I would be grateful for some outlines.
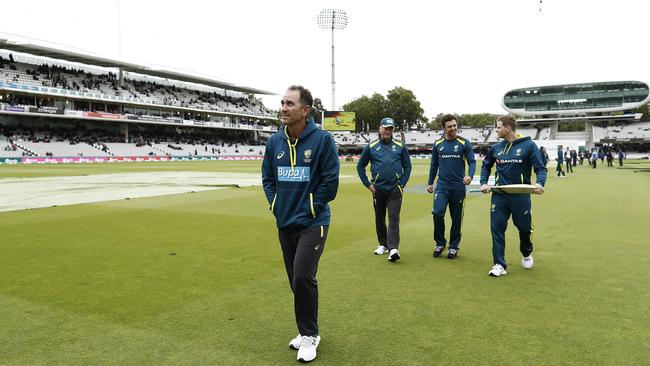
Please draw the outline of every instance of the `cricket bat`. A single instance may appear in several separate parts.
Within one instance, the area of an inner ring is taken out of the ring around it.
[[[523,184],[513,184],[509,185],[490,186],[490,190],[493,192],[511,194],[535,194],[536,185]]]

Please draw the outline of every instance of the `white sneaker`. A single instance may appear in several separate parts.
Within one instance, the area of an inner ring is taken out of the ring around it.
[[[499,264],[495,264],[489,272],[489,276],[496,277],[498,277],[502,275],[506,275],[507,273],[507,271]]]
[[[374,253],[374,254],[378,255],[382,255],[386,253],[388,251],[386,247],[382,245],[378,245],[375,250]]]
[[[300,348],[301,340],[301,335],[299,334],[289,342],[289,348],[294,350],[298,350]]]
[[[311,336],[302,336],[300,344],[297,355],[297,361],[304,363],[309,362],[315,359],[317,354],[316,350],[320,342],[321,338],[320,336],[313,337]]]
[[[525,269],[529,269],[533,267],[534,261],[532,255],[529,255],[529,256],[522,258],[522,267]]]
[[[399,250],[394,248],[395,249],[391,249],[389,255],[388,260],[392,262],[394,262],[400,259],[400,257]]]

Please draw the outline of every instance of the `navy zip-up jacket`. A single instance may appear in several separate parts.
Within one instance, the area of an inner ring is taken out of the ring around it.
[[[527,136],[515,140],[510,144],[506,139],[493,146],[486,156],[482,164],[480,182],[482,184],[487,184],[492,168],[496,163],[495,181],[495,185],[524,184],[531,184],[531,170],[534,169],[536,176],[536,183],[544,187],[547,174],[547,170],[542,161],[540,152],[536,144]]]
[[[438,174],[438,185],[446,188],[464,190],[465,186],[463,182],[465,175],[465,161],[467,161],[468,169],[467,176],[472,177],[475,175],[476,163],[472,147],[470,141],[458,136],[452,140],[448,140],[444,138],[435,141],[432,148],[432,156],[430,165],[428,185],[432,185]]]
[[[330,211],[328,203],[336,197],[339,183],[339,161],[337,149],[332,135],[316,127],[313,118],[309,117],[307,121],[307,127],[293,143],[289,137],[286,125],[281,125],[278,132],[273,135],[267,142],[262,168],[262,178],[263,188],[271,210],[276,218],[276,224],[279,229],[300,229],[322,225],[330,225]]]
[[[411,171],[411,163],[407,148],[400,142],[393,139],[387,142],[380,139],[367,144],[363,151],[357,165],[357,172],[363,184],[368,187],[372,184],[378,189],[387,193],[399,185],[400,190],[406,185],[409,179]],[[366,167],[370,161],[371,167],[371,180],[369,180],[366,171]]]

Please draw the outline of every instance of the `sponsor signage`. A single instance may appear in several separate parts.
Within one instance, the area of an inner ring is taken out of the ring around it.
[[[117,114],[108,113],[102,112],[83,112],[83,116],[85,117],[94,118],[99,118],[118,119],[124,119],[124,116]]]
[[[102,163],[125,162],[150,162],[169,161],[171,157],[165,156],[147,156],[143,157],[25,157],[18,159],[0,158],[0,163],[5,163],[5,159],[7,164],[15,163],[32,164],[57,164],[80,163]],[[11,161],[16,160],[16,163]]]
[[[22,162],[22,158],[0,158],[0,164],[11,164],[9,165],[17,164]]]
[[[58,108],[45,106],[40,106],[42,107],[29,107],[28,112],[32,113],[51,114],[63,115],[64,114],[64,110],[62,108]]]
[[[217,160],[227,160],[225,161],[234,160],[262,160],[264,156],[256,156],[252,155],[242,156],[233,155],[229,155],[227,156],[219,156],[218,155]]]
[[[65,115],[68,116],[79,117],[83,117],[83,113],[82,111],[70,110],[65,110]]]
[[[25,112],[25,107],[13,106],[5,106],[4,110],[6,111],[17,112]]]

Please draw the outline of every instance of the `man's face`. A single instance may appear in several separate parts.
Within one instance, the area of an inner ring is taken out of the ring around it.
[[[509,130],[510,129],[504,126],[503,126],[501,121],[497,121],[496,129],[497,135],[500,138],[505,138],[507,135]]]
[[[309,113],[310,107],[307,105],[302,105],[300,102],[300,92],[297,90],[288,90],[285,95],[281,101],[280,120],[286,125],[290,126],[305,120]]]
[[[381,139],[386,140],[388,140],[392,138],[393,134],[393,127],[381,127],[381,125],[379,130],[381,138]]]
[[[457,122],[456,120],[453,120],[445,122],[444,129],[445,136],[449,139],[453,139],[457,137]]]

